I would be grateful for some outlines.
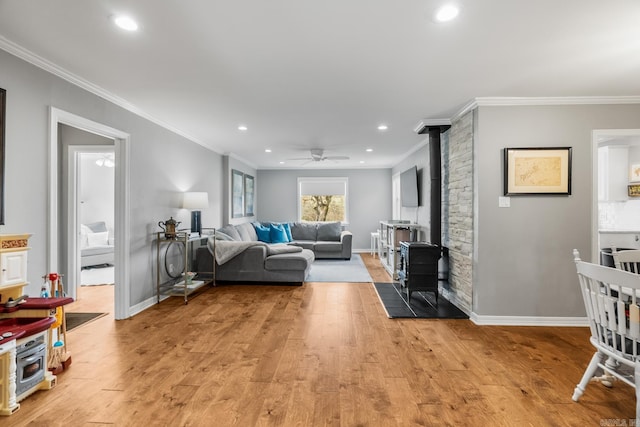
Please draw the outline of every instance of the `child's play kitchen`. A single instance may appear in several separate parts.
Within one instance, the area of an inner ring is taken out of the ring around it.
[[[27,259],[29,234],[0,235],[0,415],[11,415],[19,409],[21,401],[38,390],[48,390],[55,386],[57,374],[69,365],[71,361],[70,354],[66,347],[66,328],[64,316],[64,305],[74,302],[72,298],[64,297],[61,276],[56,273],[50,273],[43,276],[43,284],[40,297],[35,298],[24,295],[24,289],[27,285]]]

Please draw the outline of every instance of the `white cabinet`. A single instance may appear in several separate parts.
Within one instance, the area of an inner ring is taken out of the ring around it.
[[[0,287],[11,286],[26,282],[27,274],[27,250],[22,251],[3,253],[0,254]]]
[[[15,298],[22,295],[23,288],[27,285],[27,257],[29,248],[28,245],[29,234],[22,234],[18,235],[0,235],[0,289],[4,289],[1,294],[2,302],[5,302],[10,297]]]
[[[598,149],[598,199],[602,201],[624,201],[628,200],[629,168],[628,161],[628,147],[624,146],[609,146],[607,147],[602,147]]]
[[[617,248],[640,249],[640,231],[638,232],[600,232],[600,237],[599,248],[610,248],[614,246]]]

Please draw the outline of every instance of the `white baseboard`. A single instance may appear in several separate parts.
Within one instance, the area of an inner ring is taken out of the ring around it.
[[[142,312],[143,311],[157,304],[157,296],[152,297],[147,299],[138,304],[131,306],[129,312],[131,317]],[[166,295],[161,297],[161,301],[162,301],[170,296]]]
[[[477,325],[492,325],[515,326],[553,326],[576,327],[587,327],[589,326],[587,317],[548,317],[526,316],[502,316],[480,315],[472,312],[470,316],[470,320]]]

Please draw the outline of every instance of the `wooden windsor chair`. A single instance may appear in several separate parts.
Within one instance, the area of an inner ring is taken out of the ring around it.
[[[635,386],[640,383],[640,275],[621,270],[581,261],[578,250],[574,249],[573,254],[591,332],[590,342],[597,349],[574,391],[572,399],[577,402],[590,381],[599,371],[616,378],[635,388],[636,398],[636,425],[640,425],[640,387]]]

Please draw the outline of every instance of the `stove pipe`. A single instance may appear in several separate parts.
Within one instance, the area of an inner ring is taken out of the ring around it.
[[[439,127],[431,127],[428,132],[429,136],[430,168],[430,219],[431,225],[430,242],[441,247],[441,173],[441,146],[440,133],[441,131]]]

